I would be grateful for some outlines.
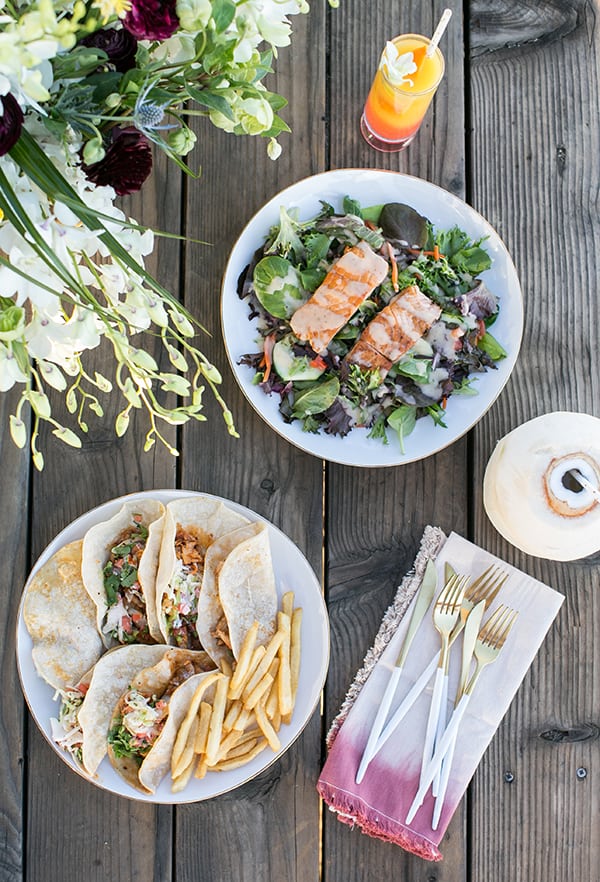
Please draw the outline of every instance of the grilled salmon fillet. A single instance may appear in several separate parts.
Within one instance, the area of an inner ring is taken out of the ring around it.
[[[389,268],[387,261],[375,253],[367,243],[361,241],[343,254],[333,265],[321,285],[315,291],[309,300],[293,314],[290,324],[295,335],[302,341],[308,341],[315,352],[323,352],[336,334],[348,321],[373,290],[382,283],[386,276]]]
[[[406,288],[390,301],[388,305],[376,315],[363,331],[356,343],[347,355],[346,360],[365,369],[379,369],[381,376],[385,376],[393,364],[397,362],[423,335],[440,316],[441,308],[434,303],[415,285]]]

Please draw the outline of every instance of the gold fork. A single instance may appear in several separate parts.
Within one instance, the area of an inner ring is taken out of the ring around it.
[[[416,813],[422,804],[426,794],[436,775],[447,752],[455,737],[479,677],[486,666],[496,661],[517,618],[518,612],[501,605],[482,627],[477,639],[474,652],[476,668],[466,686],[463,694],[454,710],[434,755],[419,785],[417,793],[406,818],[406,824],[410,824]]]
[[[466,588],[460,613],[460,618],[450,636],[451,645],[456,639],[465,625],[470,607],[485,599],[487,609],[508,577],[502,570],[492,565]],[[436,671],[439,659],[438,653],[429,663],[393,714],[382,730],[375,747],[371,750],[371,759],[378,753],[397,728],[423,691]],[[446,585],[452,577],[457,575],[450,565],[446,564]],[[447,696],[442,708],[447,708]]]
[[[432,756],[440,711],[445,679],[447,676],[451,634],[459,621],[468,577],[454,574],[449,580],[438,598],[433,611],[433,623],[440,636],[441,645],[428,718],[423,751],[421,770],[421,780],[424,775]]]
[[[467,586],[463,599],[460,611],[460,616],[450,636],[449,642],[450,648],[464,629],[469,615],[475,606],[485,600],[484,611],[489,607],[508,578],[508,574],[503,571],[497,564],[492,564],[476,579]],[[446,727],[448,696],[448,672],[449,654],[448,656],[444,676],[441,699],[436,731],[433,744],[433,753]],[[433,783],[433,795],[437,795],[440,785],[441,768]]]

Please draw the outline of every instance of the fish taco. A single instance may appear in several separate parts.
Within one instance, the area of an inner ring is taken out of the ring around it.
[[[215,670],[213,660],[204,652],[170,648],[156,665],[138,672],[132,679],[129,686],[116,703],[108,732],[108,755],[113,767],[130,785],[146,792],[154,792],[169,768],[170,758],[178,729],[187,711],[191,697],[201,679]]]
[[[226,534],[248,524],[248,519],[232,510],[216,499],[206,496],[198,496],[174,501],[167,505],[156,585],[156,597],[158,620],[163,639],[170,644],[189,649],[202,649],[202,644],[197,632],[198,600],[201,589],[206,554],[212,543]]]
[[[82,574],[85,586],[96,606],[98,627],[105,645],[163,642],[158,622],[155,603],[155,582],[165,509],[161,502],[146,499],[126,502],[114,517],[91,528],[84,537],[83,546]]]
[[[257,644],[265,644],[275,632],[277,605],[277,596],[267,527],[264,523],[256,522],[229,533],[217,540],[208,548],[205,559],[204,575],[198,605],[197,631],[203,647],[218,663],[222,658],[230,660],[237,658],[246,633],[256,620],[258,624]]]
[[[169,648],[164,645],[131,644],[123,646],[117,646],[105,653],[75,686],[60,690],[61,702],[58,717],[51,720],[52,739],[73,757],[77,765],[89,774],[94,776],[107,751],[107,737],[115,704],[132,679],[141,669],[156,664]]]
[[[26,586],[23,607],[23,618],[33,643],[32,658],[38,674],[52,687],[59,690],[72,688],[92,667],[105,649],[96,627],[96,610],[84,586],[81,575],[82,559],[82,541],[77,540],[62,547],[34,573]]]

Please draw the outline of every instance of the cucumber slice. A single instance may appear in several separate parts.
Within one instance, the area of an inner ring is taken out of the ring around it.
[[[278,375],[285,381],[308,380],[315,380],[324,372],[325,368],[311,365],[309,358],[305,356],[295,356],[292,349],[294,343],[294,339],[292,335],[288,335],[274,345],[272,356],[273,360],[273,364]]]

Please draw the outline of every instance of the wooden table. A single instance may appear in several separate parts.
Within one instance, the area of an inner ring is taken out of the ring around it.
[[[598,282],[600,139],[598,96],[600,57],[599,4],[582,0],[508,1],[499,4],[447,1],[455,13],[443,44],[447,70],[432,112],[409,150],[388,157],[371,150],[359,136],[358,117],[384,41],[402,30],[431,33],[444,3],[342,0],[338,11],[314,0],[310,16],[293,18],[293,47],[281,50],[272,86],[290,99],[285,115],[293,130],[277,163],[268,160],[262,140],[229,136],[200,122],[193,163],[202,164],[202,179],[183,183],[175,168],[158,159],[151,183],[131,206],[133,215],[157,226],[213,243],[208,247],[160,241],[152,267],[213,333],[201,345],[223,370],[225,394],[234,411],[241,439],[227,436],[216,407],[208,407],[209,422],[185,427],[178,438],[182,456],[174,460],[161,446],[143,455],[141,424],[117,442],[112,432],[113,411],[91,429],[80,453],[44,436],[46,467],[39,475],[12,445],[6,428],[11,399],[0,395],[2,484],[0,555],[5,564],[2,577],[2,834],[1,879],[33,882],[117,880],[235,882],[371,882],[375,880],[583,882],[599,879],[598,638],[600,627],[597,557],[562,565],[526,556],[504,541],[491,526],[482,507],[482,474],[496,440],[519,424],[544,412],[569,409],[600,415]],[[118,494],[161,487],[180,487],[222,495],[254,509],[284,530],[300,547],[322,578],[331,621],[331,662],[321,714],[316,712],[299,741],[271,768],[241,789],[214,800],[175,809],[145,805],[108,795],[71,773],[52,751],[26,713],[14,662],[15,622],[20,592],[31,564],[53,536],[82,512]],[[475,429],[445,451],[415,464],[378,470],[326,464],[294,448],[267,428],[242,397],[227,367],[219,327],[219,286],[228,252],[244,224],[262,204],[284,186],[315,172],[348,166],[406,171],[438,184],[474,205],[504,238],[521,276],[527,320],[520,360],[502,396]],[[487,753],[443,841],[444,863],[429,864],[344,826],[320,806],[314,786],[324,758],[324,735],[429,522],[459,533],[564,593],[567,600]]]

